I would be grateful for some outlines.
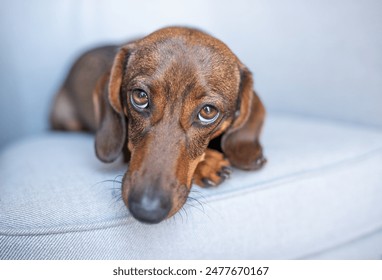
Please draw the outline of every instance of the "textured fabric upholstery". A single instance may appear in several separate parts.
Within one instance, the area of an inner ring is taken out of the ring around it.
[[[382,252],[382,238],[378,234],[382,229],[382,131],[341,123],[328,122],[317,119],[306,119],[285,115],[272,115],[267,119],[263,136],[266,156],[269,160],[264,169],[258,172],[234,171],[233,177],[217,188],[203,190],[195,185],[190,194],[201,203],[190,199],[186,208],[174,217],[157,225],[143,225],[131,217],[120,199],[119,184],[107,180],[120,179],[127,167],[119,161],[109,165],[99,162],[94,155],[92,135],[73,133],[48,133],[22,140],[3,150],[0,156],[0,259],[184,259],[207,258],[229,259],[248,258],[378,258]],[[369,236],[374,238],[364,242],[358,241]]]

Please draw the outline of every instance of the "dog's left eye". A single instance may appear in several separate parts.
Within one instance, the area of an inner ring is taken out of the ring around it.
[[[198,114],[198,118],[201,122],[203,124],[210,124],[217,120],[217,119],[219,115],[219,111],[214,107],[210,105],[206,105],[200,110]]]
[[[145,91],[141,90],[134,90],[130,96],[130,99],[133,106],[138,109],[143,109],[147,108],[149,104],[149,100],[148,95]]]

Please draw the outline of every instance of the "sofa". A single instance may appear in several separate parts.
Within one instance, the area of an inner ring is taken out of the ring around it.
[[[95,4],[84,1],[68,1],[61,3],[36,1],[32,4],[19,1],[4,1],[0,26],[5,42],[1,47],[0,94],[0,259],[380,259],[382,254],[382,68],[380,2],[376,0],[364,1],[287,1],[274,0],[270,1],[236,1],[234,6],[228,1],[162,1],[146,4],[124,1],[100,1]],[[232,177],[216,188],[202,189],[194,184],[186,206],[175,216],[157,225],[142,224],[131,217],[120,197],[120,179],[128,167],[120,159],[110,164],[101,163],[95,156],[93,135],[87,133],[75,132],[68,133],[49,130],[48,116],[53,97],[75,57],[88,47],[105,42],[122,42],[125,38],[147,33],[163,26],[173,24],[198,26],[226,42],[254,74],[255,86],[268,111],[261,140],[268,163],[260,170],[251,172],[234,169]],[[147,22],[142,22],[140,13],[144,8]],[[131,11],[129,18],[123,13],[124,8]],[[21,12],[21,21],[13,16]]]

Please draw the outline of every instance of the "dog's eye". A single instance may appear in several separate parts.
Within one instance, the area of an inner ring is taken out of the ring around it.
[[[198,118],[201,122],[203,124],[210,124],[217,120],[219,114],[218,110],[214,107],[209,105],[207,105],[203,107],[198,114]]]
[[[147,108],[149,104],[149,100],[148,95],[145,91],[141,90],[134,90],[130,96],[130,99],[133,106],[138,109],[143,109]]]

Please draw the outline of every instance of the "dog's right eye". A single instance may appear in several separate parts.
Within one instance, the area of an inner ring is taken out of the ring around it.
[[[216,121],[219,116],[219,110],[214,107],[210,105],[206,105],[199,111],[198,116],[199,121],[203,124],[206,125],[210,124]]]
[[[149,100],[148,95],[145,91],[141,90],[134,90],[130,96],[130,99],[132,104],[136,109],[141,110],[147,108],[149,104]]]

